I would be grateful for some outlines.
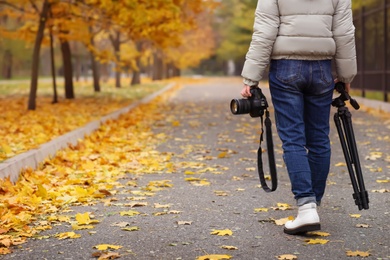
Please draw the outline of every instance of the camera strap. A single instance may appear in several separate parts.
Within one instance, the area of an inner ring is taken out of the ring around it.
[[[272,123],[270,119],[269,111],[267,109],[265,112],[266,117],[263,122],[263,116],[261,116],[261,126],[260,143],[257,154],[258,158],[257,157],[258,167],[258,172],[260,180],[261,185],[264,191],[269,192],[275,191],[277,187],[277,175],[275,159],[274,154],[274,149],[272,135]],[[263,140],[264,128],[264,124],[265,126],[266,138],[268,158],[269,163],[270,173],[272,186],[270,189],[266,182],[265,177],[264,170],[263,172],[262,151],[261,144]]]

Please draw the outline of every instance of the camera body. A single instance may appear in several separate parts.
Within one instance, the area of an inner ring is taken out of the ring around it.
[[[231,112],[235,115],[243,114],[247,114],[249,113],[251,117],[260,117],[264,114],[264,110],[268,109],[268,104],[266,98],[262,92],[261,89],[256,86],[250,88],[251,96],[247,99],[235,99],[231,100],[230,106]]]

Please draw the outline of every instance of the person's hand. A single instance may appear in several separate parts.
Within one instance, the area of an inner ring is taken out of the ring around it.
[[[349,83],[345,83],[345,89],[348,94],[351,88],[351,84]]]
[[[251,95],[250,91],[251,87],[247,85],[244,84],[243,88],[241,92],[241,95],[246,98],[250,97]]]
[[[348,94],[351,88],[351,84],[349,83],[345,83],[345,90]],[[340,81],[336,78],[334,81],[334,83],[336,83]]]

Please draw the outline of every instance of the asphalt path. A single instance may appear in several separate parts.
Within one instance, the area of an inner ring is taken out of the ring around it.
[[[72,207],[73,212],[92,212],[100,222],[93,230],[76,231],[83,236],[77,239],[58,240],[54,235],[61,232],[71,231],[70,225],[63,224],[41,233],[39,239],[32,239],[16,248],[12,254],[2,256],[1,259],[94,259],[93,254],[98,251],[94,246],[98,244],[122,245],[121,249],[109,251],[119,253],[122,259],[194,259],[207,255],[229,255],[234,259],[276,259],[284,255],[293,255],[299,259],[361,259],[361,256],[347,257],[348,251],[370,254],[363,259],[390,259],[390,211],[389,182],[376,182],[390,179],[390,123],[363,111],[352,111],[354,128],[366,186],[370,201],[370,209],[359,211],[352,198],[353,191],[346,167],[341,164],[344,160],[337,133],[331,121],[332,161],[326,194],[319,210],[323,235],[291,236],[283,233],[283,225],[278,225],[276,221],[296,214],[295,202],[290,190],[290,184],[282,158],[281,145],[274,127],[273,134],[279,181],[279,187],[275,192],[266,193],[260,188],[257,173],[255,169],[260,121],[245,115],[235,116],[230,113],[229,106],[231,98],[239,98],[241,83],[236,79],[224,79],[207,80],[185,85],[169,100],[160,123],[156,122],[153,128],[156,135],[163,133],[169,136],[168,141],[158,147],[159,152],[170,153],[177,168],[175,173],[146,174],[138,177],[139,186],[145,186],[151,181],[168,181],[173,186],[164,188],[146,199],[148,206],[133,208],[143,214],[131,217],[118,214],[123,209],[119,206],[105,206],[101,203],[89,206]],[[139,230],[126,232],[114,224],[128,222],[130,226],[136,226]],[[216,230],[229,230],[233,234],[222,236],[210,234]],[[178,123],[174,126],[164,123],[167,117]],[[267,86],[262,86],[263,91],[271,104]],[[123,192],[116,195],[119,199],[130,196]],[[268,172],[267,156],[263,161]],[[284,204],[290,205],[291,209],[284,210]],[[192,182],[187,178],[199,178]],[[310,244],[320,242],[323,238],[323,244]],[[270,108],[273,123],[273,110]]]

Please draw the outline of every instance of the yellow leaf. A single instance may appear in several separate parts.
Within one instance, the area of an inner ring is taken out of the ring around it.
[[[353,218],[360,218],[361,216],[361,214],[350,214],[350,217]]]
[[[310,232],[309,232],[305,235],[310,236],[318,236],[325,237],[330,236],[330,234],[326,232],[314,231]]]
[[[96,220],[91,220],[90,217],[89,212],[84,212],[86,213],[77,213],[75,217],[77,222],[78,222],[78,225],[88,225],[93,223],[97,223],[100,221]]]
[[[283,254],[285,255],[280,255],[276,258],[279,260],[295,260],[299,258],[295,255],[289,254]]]
[[[291,205],[290,205],[286,203],[277,203],[277,207],[273,207],[274,210],[284,210],[282,211],[286,210],[290,210],[291,209]]]
[[[8,248],[4,247],[0,247],[0,255],[10,254],[11,252],[12,251]]]
[[[382,167],[377,167],[379,168],[371,168],[370,171],[373,172],[383,172],[383,171]]]
[[[104,253],[99,256],[98,260],[104,260],[113,259],[120,258],[120,254],[119,253],[111,252],[107,252],[109,253]]]
[[[377,183],[390,183],[390,180],[376,180]]]
[[[186,175],[193,175],[196,173],[192,171],[188,171],[188,170],[183,173]]]
[[[178,121],[173,121],[172,124],[172,126],[176,127],[180,126],[180,122]]]
[[[238,250],[238,248],[234,246],[232,246],[222,245],[221,248],[229,250]]]
[[[123,228],[120,230],[127,231],[138,231],[139,229],[140,228],[136,226],[132,226],[132,227],[127,228]]]
[[[390,189],[381,189],[379,190],[372,190],[372,192],[381,193],[389,193],[390,191]]]
[[[47,195],[48,194],[46,189],[44,188],[42,184],[38,184],[37,187],[38,191],[37,189],[37,195],[43,199],[46,199]]]
[[[304,241],[308,243],[306,244],[325,244],[329,242],[329,240],[323,239],[307,239]]]
[[[2,152],[6,154],[12,154],[12,150],[10,146],[5,144],[2,144],[0,147],[0,152]]]
[[[340,162],[334,165],[337,167],[346,166],[346,163],[344,162]]]
[[[262,212],[268,212],[269,209],[267,208],[255,208],[254,211],[255,213]]]
[[[233,258],[229,255],[221,255],[213,254],[211,255],[200,256],[195,260],[224,260],[228,259],[226,260]]]
[[[171,206],[171,204],[164,204],[154,203],[154,208],[170,208]]]
[[[290,220],[294,220],[294,217],[292,216],[288,216],[290,217],[280,219],[278,220],[274,220],[275,224],[279,226],[286,224],[286,222]]]
[[[221,158],[226,158],[227,154],[227,152],[223,152],[219,153],[220,154],[216,157]]]
[[[122,246],[113,245],[109,244],[100,244],[93,247],[99,250],[104,251],[109,249],[113,249],[116,250],[122,248]]]
[[[55,237],[59,237],[57,238],[61,240],[64,239],[70,238],[72,239],[79,238],[82,236],[79,234],[74,233],[76,232],[63,232],[65,233],[56,234]]]
[[[350,251],[350,250],[346,252],[347,256],[356,256],[367,257],[371,255],[369,252],[355,251]]]
[[[213,230],[210,234],[214,235],[223,236],[230,236],[234,233],[231,230],[227,229],[223,230]]]
[[[75,230],[81,230],[88,229],[92,229],[95,227],[92,225],[85,225],[81,226],[77,225],[72,225],[72,229]]]
[[[120,212],[120,215],[123,216],[133,216],[141,214],[139,212],[130,210],[131,211],[124,211]]]
[[[228,196],[228,192],[224,191],[214,191],[215,195],[218,196]]]

